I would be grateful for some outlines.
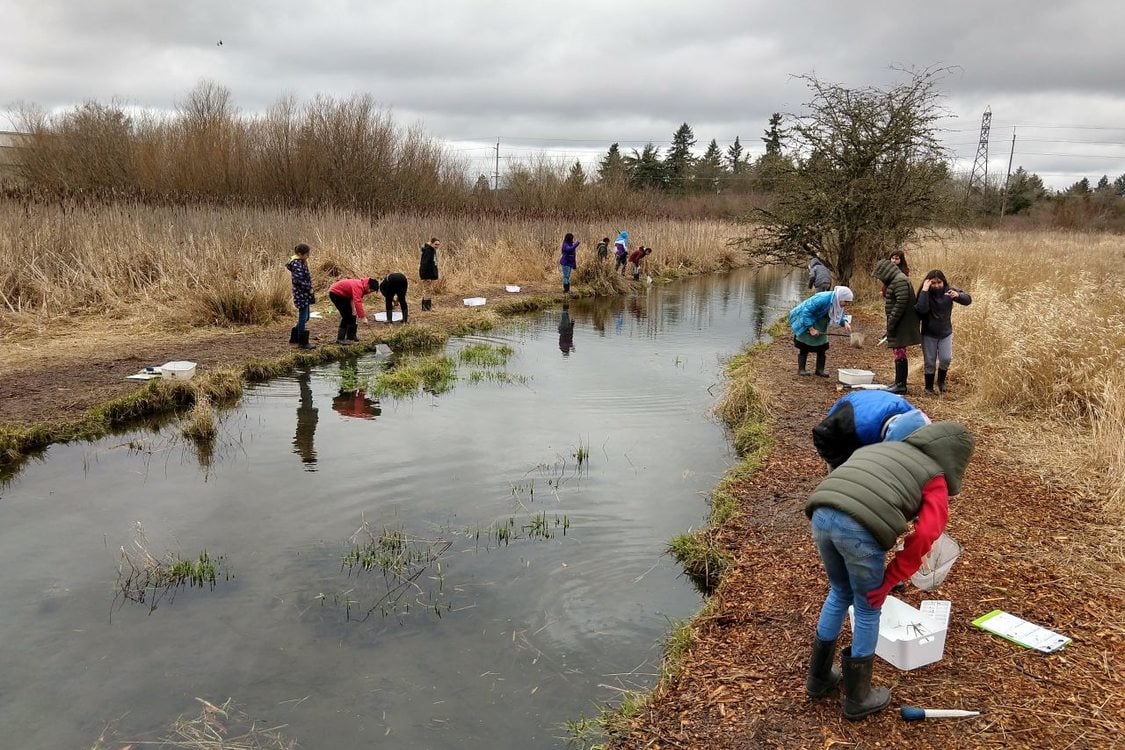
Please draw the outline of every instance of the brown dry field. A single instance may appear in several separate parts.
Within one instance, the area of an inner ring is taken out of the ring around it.
[[[804,501],[825,471],[811,444],[810,430],[839,396],[831,379],[796,377],[795,351],[787,340],[774,343],[758,356],[756,387],[766,399],[774,445],[759,473],[736,487],[740,513],[720,531],[720,544],[734,559],[707,615],[693,623],[693,642],[679,677],[660,688],[632,725],[632,733],[610,745],[619,750],[686,748],[1102,748],[1119,747],[1125,716],[1125,581],[1120,524],[1107,518],[1097,502],[1053,488],[1009,459],[1019,448],[1006,428],[974,419],[958,398],[968,385],[953,367],[946,397],[922,397],[919,383],[912,383],[909,399],[936,419],[956,419],[966,424],[978,442],[961,495],[952,499],[948,530],[965,548],[948,579],[936,593],[924,594],[910,586],[903,598],[915,606],[924,598],[951,599],[954,608],[942,661],[904,673],[877,658],[874,681],[892,688],[892,709],[855,724],[842,719],[838,696],[812,703],[804,693],[805,672],[815,625],[827,587],[803,511]],[[1053,656],[1025,649],[972,627],[970,620],[993,609],[1004,609],[1072,637],[1074,642]],[[836,345],[829,353],[828,367],[858,366],[876,371],[878,383],[893,380],[891,353],[869,345],[859,351]],[[896,715],[900,705],[980,710],[980,718],[906,723]]]
[[[135,321],[83,318],[67,326],[52,325],[35,335],[25,335],[4,345],[4,355],[0,362],[0,424],[21,425],[77,418],[86,410],[133,391],[142,384],[123,379],[146,366],[174,360],[196,361],[201,372],[238,365],[255,358],[277,358],[295,350],[286,342],[295,318],[285,318],[267,326],[211,327],[184,330],[166,329]],[[411,295],[410,322],[450,327],[467,318],[460,295],[435,296],[433,312],[423,312],[416,295]],[[312,342],[324,344],[335,340],[338,317],[311,319],[309,326]],[[523,284],[520,296],[555,295],[559,292],[558,283]],[[492,300],[508,301],[518,296],[505,294],[503,284],[483,288],[481,294]],[[398,327],[376,323],[360,327],[359,334],[363,340]],[[366,306],[369,314],[382,310],[382,297],[369,295]],[[331,309],[331,305],[320,302],[314,309]]]

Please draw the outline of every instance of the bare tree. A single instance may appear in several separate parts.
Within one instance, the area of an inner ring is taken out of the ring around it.
[[[747,221],[754,226],[751,235],[734,240],[762,264],[802,265],[814,253],[833,267],[839,282],[848,284],[857,267],[864,266],[894,247],[928,232],[953,216],[957,206],[950,189],[949,155],[938,140],[938,122],[948,115],[939,103],[938,85],[950,68],[927,68],[920,71],[906,71],[910,80],[886,89],[867,87],[853,89],[822,81],[813,74],[800,76],[813,94],[804,114],[787,116],[793,124],[788,133],[790,152],[779,176],[771,202],[764,208],[754,208]]]

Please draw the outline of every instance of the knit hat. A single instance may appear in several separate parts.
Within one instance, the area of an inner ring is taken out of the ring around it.
[[[887,422],[884,429],[884,441],[903,441],[918,429],[930,423],[930,419],[918,408],[907,412],[893,416]]]

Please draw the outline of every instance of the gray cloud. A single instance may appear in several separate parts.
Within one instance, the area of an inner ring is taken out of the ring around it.
[[[1099,131],[1035,126],[1052,125],[1110,126],[1125,122],[1125,98],[1117,81],[1125,56],[1116,34],[1125,19],[1125,5],[1092,0],[1063,3],[1029,0],[920,2],[767,2],[763,0],[698,0],[694,3],[470,0],[383,0],[379,2],[265,0],[192,2],[9,0],[0,40],[4,103],[27,100],[51,107],[117,97],[144,107],[169,108],[202,77],[227,85],[244,111],[261,111],[280,95],[371,93],[405,120],[421,121],[433,135],[457,141],[503,134],[515,155],[528,146],[543,146],[560,159],[600,152],[612,141],[666,140],[682,121],[692,123],[701,146],[714,137],[725,147],[737,134],[753,152],[770,113],[798,111],[808,92],[790,76],[809,72],[849,85],[883,85],[901,79],[890,66],[956,65],[959,69],[945,80],[946,103],[957,118],[948,122],[950,147],[971,164],[981,110],[993,106],[993,161],[1004,162],[1012,125],[1029,140],[1026,149],[1017,141],[1017,162],[1060,183],[1088,174],[1125,171],[1125,128]]]

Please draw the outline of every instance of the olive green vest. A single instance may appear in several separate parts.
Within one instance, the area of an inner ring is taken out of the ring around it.
[[[867,528],[882,547],[889,550],[906,530],[920,509],[922,488],[934,477],[944,473],[940,464],[918,448],[905,442],[892,441],[861,447],[842,465],[836,469],[814,489],[804,509],[810,518],[816,508],[825,506],[835,508],[851,516]]]

